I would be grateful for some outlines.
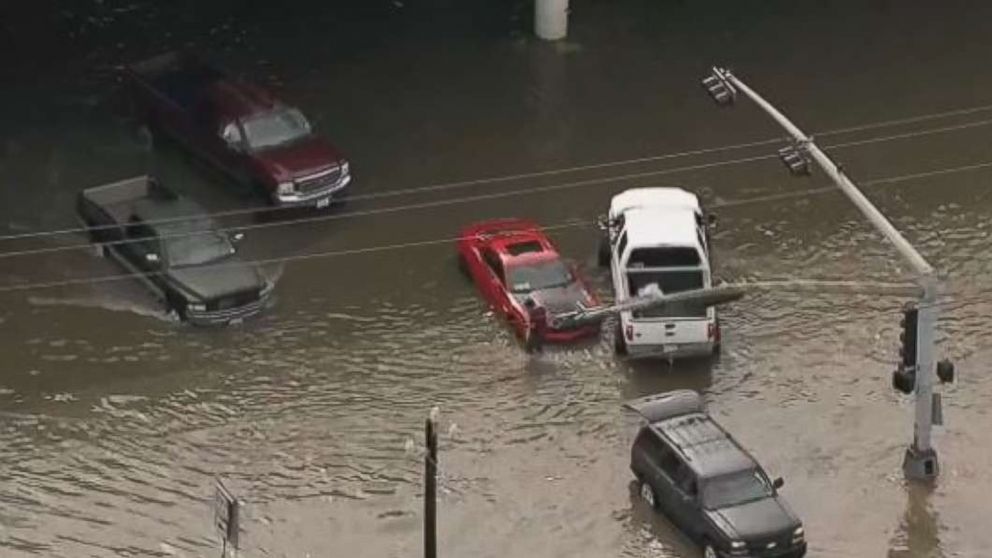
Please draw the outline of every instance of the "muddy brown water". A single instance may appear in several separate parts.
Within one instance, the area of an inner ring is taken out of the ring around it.
[[[975,170],[867,187],[869,195],[948,277],[941,305],[939,353],[957,361],[960,382],[945,389],[945,425],[935,436],[944,471],[932,489],[906,485],[899,467],[911,430],[911,400],[893,393],[888,378],[896,357],[900,300],[881,296],[757,292],[723,311],[724,351],[714,362],[630,363],[613,357],[609,337],[527,358],[458,273],[451,244],[292,262],[265,268],[280,279],[272,308],[243,326],[203,331],[172,322],[135,281],[0,292],[0,556],[213,556],[220,552],[208,505],[216,475],[245,501],[243,556],[412,556],[421,553],[420,446],[423,419],[434,404],[442,409],[440,547],[442,556],[698,556],[698,551],[637,499],[626,464],[635,421],[619,410],[623,400],[673,388],[700,389],[714,415],[786,483],[783,493],[806,524],[811,557],[983,557],[992,549],[989,382],[991,170]],[[192,41],[293,98],[350,156],[359,194],[697,149],[782,135],[749,103],[717,110],[696,81],[711,63],[729,64],[811,132],[988,103],[989,7],[931,10],[893,2],[788,3],[574,2],[569,41],[548,46],[529,39],[527,3],[371,2],[348,8],[295,2],[279,13],[218,2],[200,7],[145,2],[8,8],[3,21],[7,48],[0,93],[0,230],[8,234],[75,226],[71,206],[77,189],[151,169],[215,210],[251,207],[251,202],[168,146],[153,150],[116,114],[110,67]],[[613,194],[634,185],[682,185],[717,208],[716,271],[724,280],[789,278],[898,280],[905,267],[839,193],[743,204],[733,202],[828,185],[822,174],[795,180],[773,159],[627,180],[609,177],[767,154],[765,147],[387,198],[356,200],[339,214],[601,178],[602,182],[562,190],[249,231],[243,250],[252,258],[268,258],[448,238],[465,222],[499,216],[530,216],[545,224],[592,221]],[[991,161],[988,125],[831,151],[855,178],[865,181]],[[110,263],[82,250],[0,261],[3,283],[55,281],[119,273]],[[607,276],[595,267],[595,229],[576,226],[552,234],[606,296]],[[981,113],[823,138],[834,143],[982,120]],[[2,250],[65,246],[85,240],[73,235],[3,244]]]

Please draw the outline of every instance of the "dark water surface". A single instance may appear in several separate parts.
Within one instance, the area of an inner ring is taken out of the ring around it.
[[[619,410],[622,400],[673,388],[701,389],[713,413],[775,474],[786,477],[784,493],[806,524],[811,557],[988,557],[992,452],[989,448],[990,271],[991,168],[867,186],[868,194],[949,278],[941,309],[939,352],[956,360],[961,381],[945,391],[946,426],[935,435],[944,471],[932,491],[906,485],[898,468],[911,431],[912,403],[888,387],[896,353],[900,300],[885,296],[758,292],[723,312],[724,352],[714,363],[630,364],[612,356],[610,338],[529,358],[492,318],[456,268],[452,243],[266,266],[279,280],[273,308],[244,326],[211,332],[185,327],[169,319],[136,281],[0,292],[0,556],[217,556],[208,502],[216,474],[246,501],[243,556],[413,556],[421,553],[419,436],[429,408],[440,405],[443,425],[440,544],[443,556],[697,556],[699,552],[637,500],[627,462],[634,421]],[[992,9],[977,2],[965,9],[911,7],[907,2],[756,3],[574,0],[569,40],[552,46],[529,39],[529,3],[517,2],[213,3],[209,2],[40,2],[0,11],[0,235],[74,227],[73,200],[78,189],[151,170],[216,210],[251,207],[247,199],[169,147],[152,151],[118,113],[112,67],[188,43],[209,50],[237,70],[262,80],[299,105],[351,157],[357,195],[733,144],[782,135],[753,105],[717,110],[697,84],[711,64],[728,64],[811,132],[989,103]],[[714,242],[717,271],[725,280],[789,278],[899,280],[904,266],[839,193],[737,204],[746,200],[829,185],[821,174],[795,180],[774,159],[626,179],[612,177],[765,155],[770,146],[391,197],[356,199],[340,214],[525,189],[525,194],[249,231],[243,247],[251,258],[269,258],[450,238],[467,221],[502,216],[532,217],[547,225],[593,220],[614,193],[635,185],[680,185],[698,192],[721,217]],[[991,125],[831,150],[861,182],[992,161]],[[81,249],[0,261],[3,284],[56,281],[120,273],[111,263]],[[608,295],[608,278],[595,265],[596,229],[577,225],[552,235]],[[992,110],[822,138],[825,145],[992,119]],[[4,251],[85,243],[81,234],[1,244]],[[598,178],[602,181],[543,193],[540,187]]]

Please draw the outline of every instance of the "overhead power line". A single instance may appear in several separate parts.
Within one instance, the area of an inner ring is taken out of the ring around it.
[[[421,247],[455,243],[463,237],[444,238],[330,251],[324,251],[297,255],[247,261],[242,263],[258,265],[366,254]],[[31,282],[20,284],[0,286],[0,292],[7,292],[109,282],[159,275],[163,272],[146,272],[142,273],[128,273],[60,280],[47,282]],[[980,163],[874,179],[860,182],[864,186],[894,184],[918,179],[988,168],[992,168],[992,160]],[[712,203],[707,206],[713,208],[725,208],[794,198],[837,191],[833,186],[800,191]],[[583,220],[559,223],[541,227],[544,231],[549,231],[594,227],[595,223]],[[219,263],[216,267],[223,267],[230,264]]]
[[[348,200],[363,200],[387,198],[509,182],[520,180],[655,162],[672,159],[731,151],[776,144],[781,142],[783,138],[769,138],[763,140],[663,154],[554,169],[435,184],[387,191],[350,195]],[[945,118],[968,115],[992,110],[992,104],[989,104],[882,121],[818,132],[817,136],[823,137],[916,123]],[[6,241],[81,233],[106,227],[86,228],[71,228],[0,235],[0,241]],[[277,207],[259,207],[212,212],[209,216],[216,218],[261,214],[281,210]],[[152,221],[152,225],[179,222],[201,217],[192,215]],[[924,133],[935,133],[963,129],[957,125]],[[864,144],[856,141],[827,147],[837,148]],[[975,123],[965,123],[964,128],[986,125],[988,121],[979,121]],[[889,139],[899,139],[916,135],[912,133],[895,135]],[[615,178],[607,178],[602,181],[609,181]],[[874,142],[869,138],[868,143]]]
[[[480,201],[540,194],[555,191],[569,190],[609,182],[616,182],[740,164],[776,158],[777,153],[742,158],[599,178],[460,197],[336,214],[327,214],[273,222],[248,224],[231,227],[222,227],[214,230],[223,232],[255,230],[311,223],[456,205]],[[826,146],[827,149],[837,149],[918,137],[985,126],[992,124],[992,118],[955,125],[851,141]],[[90,249],[90,243],[79,243],[70,245],[0,252],[0,259],[13,257],[28,256],[76,250]],[[193,232],[173,233],[158,236],[161,239],[184,238],[203,235],[208,232],[201,230]],[[89,228],[72,229],[78,232],[85,232],[120,228],[117,224]],[[106,246],[119,245],[145,241],[141,239],[125,239],[102,243]],[[961,170],[986,167],[989,163],[981,163]],[[157,223],[187,220],[186,218],[149,222]],[[946,169],[932,172],[938,174],[947,173]],[[779,196],[791,197],[794,193],[786,193]]]

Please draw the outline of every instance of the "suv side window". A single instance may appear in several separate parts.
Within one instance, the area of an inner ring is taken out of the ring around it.
[[[677,488],[687,495],[694,499],[697,495],[698,491],[698,485],[696,477],[689,467],[680,462],[674,478]]]
[[[674,481],[681,463],[677,455],[662,440],[658,440],[659,451],[658,456],[658,465],[667,476]]]

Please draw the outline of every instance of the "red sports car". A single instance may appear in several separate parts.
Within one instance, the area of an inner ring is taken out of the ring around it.
[[[598,299],[573,266],[563,261],[556,248],[535,222],[519,219],[504,219],[477,223],[462,230],[458,241],[459,263],[465,273],[471,276],[482,295],[493,310],[506,319],[519,337],[524,338],[530,326],[528,312],[523,303],[529,297],[546,310],[550,322],[555,315],[577,310],[580,306],[591,307],[599,304]],[[549,323],[545,332],[545,341],[564,342],[599,334],[599,324],[588,324],[570,328],[556,328]]]

